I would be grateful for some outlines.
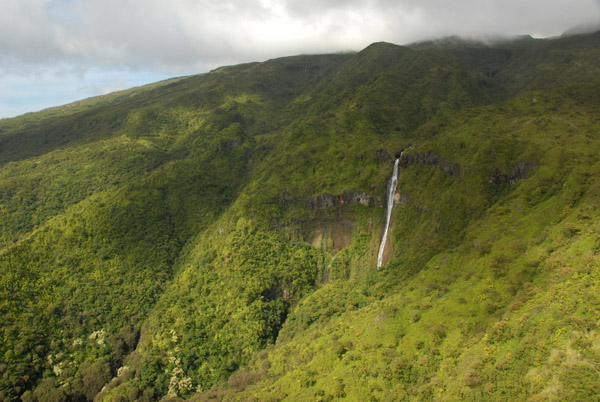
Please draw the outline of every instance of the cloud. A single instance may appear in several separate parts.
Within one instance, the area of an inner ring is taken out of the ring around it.
[[[318,53],[361,49],[376,41],[386,41],[401,44],[453,34],[472,36],[488,34],[533,34],[537,36],[554,36],[573,26],[600,20],[599,0],[455,0],[451,2],[443,0],[1,0],[0,5],[0,76],[29,76],[49,71],[62,73],[85,80],[89,69],[149,71],[166,75],[179,75],[205,71],[223,65],[302,53]]]
[[[0,62],[3,67],[12,63],[35,63],[59,61],[110,67],[130,66],[134,67],[145,66],[172,71],[181,71],[243,60],[251,60],[303,52],[317,52],[353,48],[358,50],[373,41],[384,40],[401,43],[448,34],[475,35],[489,33],[555,35],[593,16],[600,16],[596,3],[590,0],[496,0],[469,1],[417,0],[203,0],[26,0],[8,0],[0,3]]]

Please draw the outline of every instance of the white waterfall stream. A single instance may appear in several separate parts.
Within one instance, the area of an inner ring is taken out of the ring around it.
[[[383,256],[385,247],[387,240],[388,231],[392,212],[398,179],[398,167],[399,161],[402,156],[402,152],[399,157],[395,160],[392,177],[388,182],[387,195],[387,211],[385,227],[379,249],[377,261],[377,267],[378,269],[382,266],[383,262]]]

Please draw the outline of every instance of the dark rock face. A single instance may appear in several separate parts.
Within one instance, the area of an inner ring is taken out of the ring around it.
[[[375,198],[365,193],[360,193],[352,191],[347,191],[340,195],[322,194],[308,201],[307,204],[307,209],[320,209],[351,204],[359,203],[366,206],[373,207],[375,204]]]
[[[412,153],[403,155],[399,162],[399,166],[406,168],[407,167],[413,164],[417,164],[421,166],[439,166],[444,172],[450,176],[459,176],[461,171],[460,165],[450,162],[444,158],[431,152],[425,153]]]
[[[355,228],[356,217],[354,211],[350,208],[344,207],[352,204],[360,204],[370,207],[375,207],[376,198],[365,193],[353,191],[346,191],[339,195],[321,194],[305,202],[307,209],[313,210],[308,218],[282,224],[273,221],[271,225],[287,226],[292,238],[302,239],[317,248],[335,253],[350,244],[352,234]]]
[[[376,151],[376,157],[381,160],[392,163],[394,163],[394,158],[386,151],[382,149],[380,149]]]
[[[307,208],[311,209],[318,208],[325,208],[332,207],[336,205],[336,196],[328,194],[322,194],[308,201]]]
[[[394,197],[394,204],[406,205],[407,204],[411,201],[411,198],[405,193],[396,192],[395,196]]]
[[[493,173],[488,179],[489,183],[494,184],[499,184],[503,185],[510,184],[514,184],[520,180],[528,178],[531,172],[535,170],[537,166],[536,164],[532,163],[519,162],[515,167],[511,173],[503,173],[497,169]]]
[[[346,203],[359,203],[366,206],[372,207],[374,204],[374,197],[370,196],[365,193],[347,192],[342,196]]]

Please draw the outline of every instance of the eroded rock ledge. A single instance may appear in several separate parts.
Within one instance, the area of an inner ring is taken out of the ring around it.
[[[339,206],[353,204],[361,204],[372,208],[375,204],[375,198],[365,193],[361,193],[353,191],[347,191],[340,195],[322,194],[311,199],[307,203],[307,209],[319,209]]]
[[[423,166],[439,166],[444,172],[450,176],[459,176],[461,171],[460,165],[450,162],[446,159],[438,155],[431,152],[427,152],[425,153],[411,153],[403,155],[399,162],[399,166],[405,168],[411,165],[416,164]]]
[[[510,173],[502,173],[500,170],[496,169],[488,178],[489,183],[494,184],[514,184],[520,180],[528,178],[532,171],[534,171],[538,166],[534,163],[519,162],[515,167]]]

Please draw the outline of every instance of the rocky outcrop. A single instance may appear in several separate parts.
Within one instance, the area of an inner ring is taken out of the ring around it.
[[[394,158],[386,151],[382,149],[380,149],[376,151],[376,157],[379,159],[387,162],[394,163]]]
[[[411,165],[416,164],[422,166],[439,166],[444,172],[450,176],[459,176],[461,171],[460,165],[450,162],[446,159],[438,155],[431,152],[427,152],[425,153],[411,153],[403,155],[399,162],[399,166],[405,168]]]
[[[528,178],[531,172],[535,170],[537,166],[535,163],[531,163],[519,162],[515,167],[510,173],[504,173],[497,169],[490,175],[488,179],[489,183],[494,184],[506,185],[509,184],[514,184],[520,180]]]
[[[347,191],[340,195],[322,194],[308,201],[307,204],[307,209],[321,209],[352,204],[360,204],[371,207],[375,206],[375,198],[365,193],[361,193],[353,191]]]
[[[364,193],[359,193],[351,191],[343,194],[342,198],[343,202],[350,204],[356,203],[371,207],[374,206],[375,201],[373,197]]]
[[[405,205],[411,201],[410,197],[406,194],[404,193],[396,192],[394,196],[394,203],[398,205]]]
[[[312,199],[307,202],[307,209],[313,209],[318,208],[320,209],[332,207],[337,205],[337,196],[329,194],[322,194]]]

